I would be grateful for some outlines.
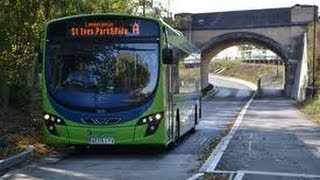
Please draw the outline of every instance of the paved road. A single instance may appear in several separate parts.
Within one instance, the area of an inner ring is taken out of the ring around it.
[[[291,100],[280,98],[272,99],[260,99],[254,100],[244,118],[240,127],[228,146],[221,159],[216,170],[237,171],[238,179],[304,179],[311,178],[320,179],[320,129],[318,125],[306,119],[305,115],[301,114]]]
[[[184,138],[175,149],[161,153],[145,152],[139,153],[139,149],[117,152],[108,150],[101,153],[92,152],[92,154],[74,154],[54,163],[37,163],[21,169],[10,172],[3,177],[5,179],[100,179],[162,179],[185,179],[189,177],[195,172],[198,167],[196,162],[199,154],[208,144],[211,139],[221,134],[234,119],[253,91],[247,86],[224,79],[212,76],[209,80],[219,85],[219,91],[215,97],[207,97],[204,101],[203,112],[203,116],[195,134],[189,135]]]

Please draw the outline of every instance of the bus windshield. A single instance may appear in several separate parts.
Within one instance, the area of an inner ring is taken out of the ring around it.
[[[158,61],[158,51],[157,44],[153,43],[126,43],[111,45],[96,44],[94,48],[84,43],[75,42],[62,45],[50,46],[54,53],[51,57],[50,69],[51,73],[52,85],[55,88],[70,89],[79,91],[112,92],[130,92],[138,90],[145,94],[150,93],[155,87],[155,83],[157,79]]]
[[[127,43],[99,43],[88,40],[84,41],[79,40],[49,45],[47,48],[47,59],[49,68],[49,86],[56,98],[61,101],[69,101],[68,104],[72,103],[70,98],[65,98],[67,92],[69,97],[75,95],[75,92],[81,93],[84,97],[86,93],[97,101],[102,98],[97,97],[97,94],[109,95],[114,94],[117,98],[110,97],[109,100],[113,99],[113,103],[109,102],[110,106],[98,108],[109,108],[139,103],[147,99],[155,89],[158,76],[159,61],[158,43],[137,43],[133,42]],[[104,102],[109,101],[105,97]],[[91,96],[93,92],[96,96]],[[97,106],[96,102],[93,106]]]

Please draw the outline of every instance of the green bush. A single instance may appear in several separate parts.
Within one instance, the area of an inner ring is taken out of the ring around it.
[[[31,87],[28,87],[28,85],[22,85],[14,84],[10,86],[10,96],[9,98],[10,106],[19,108],[24,109],[31,103],[31,97],[32,91]]]

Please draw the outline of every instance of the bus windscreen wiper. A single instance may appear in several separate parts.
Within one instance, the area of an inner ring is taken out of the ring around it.
[[[114,47],[118,50],[122,50],[131,51],[156,51],[153,49],[146,49],[136,48],[122,47]]]

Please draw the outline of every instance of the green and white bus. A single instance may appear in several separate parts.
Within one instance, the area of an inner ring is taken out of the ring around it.
[[[44,75],[42,81],[44,131],[45,142],[52,144],[90,145],[155,145],[166,146],[170,143],[175,142],[184,134],[194,129],[201,115],[200,74],[200,65],[190,66],[185,66],[184,59],[191,55],[200,53],[196,47],[186,40],[182,33],[172,28],[161,20],[150,18],[135,16],[111,14],[84,15],[72,16],[53,20],[47,23],[44,42],[43,69]]]

